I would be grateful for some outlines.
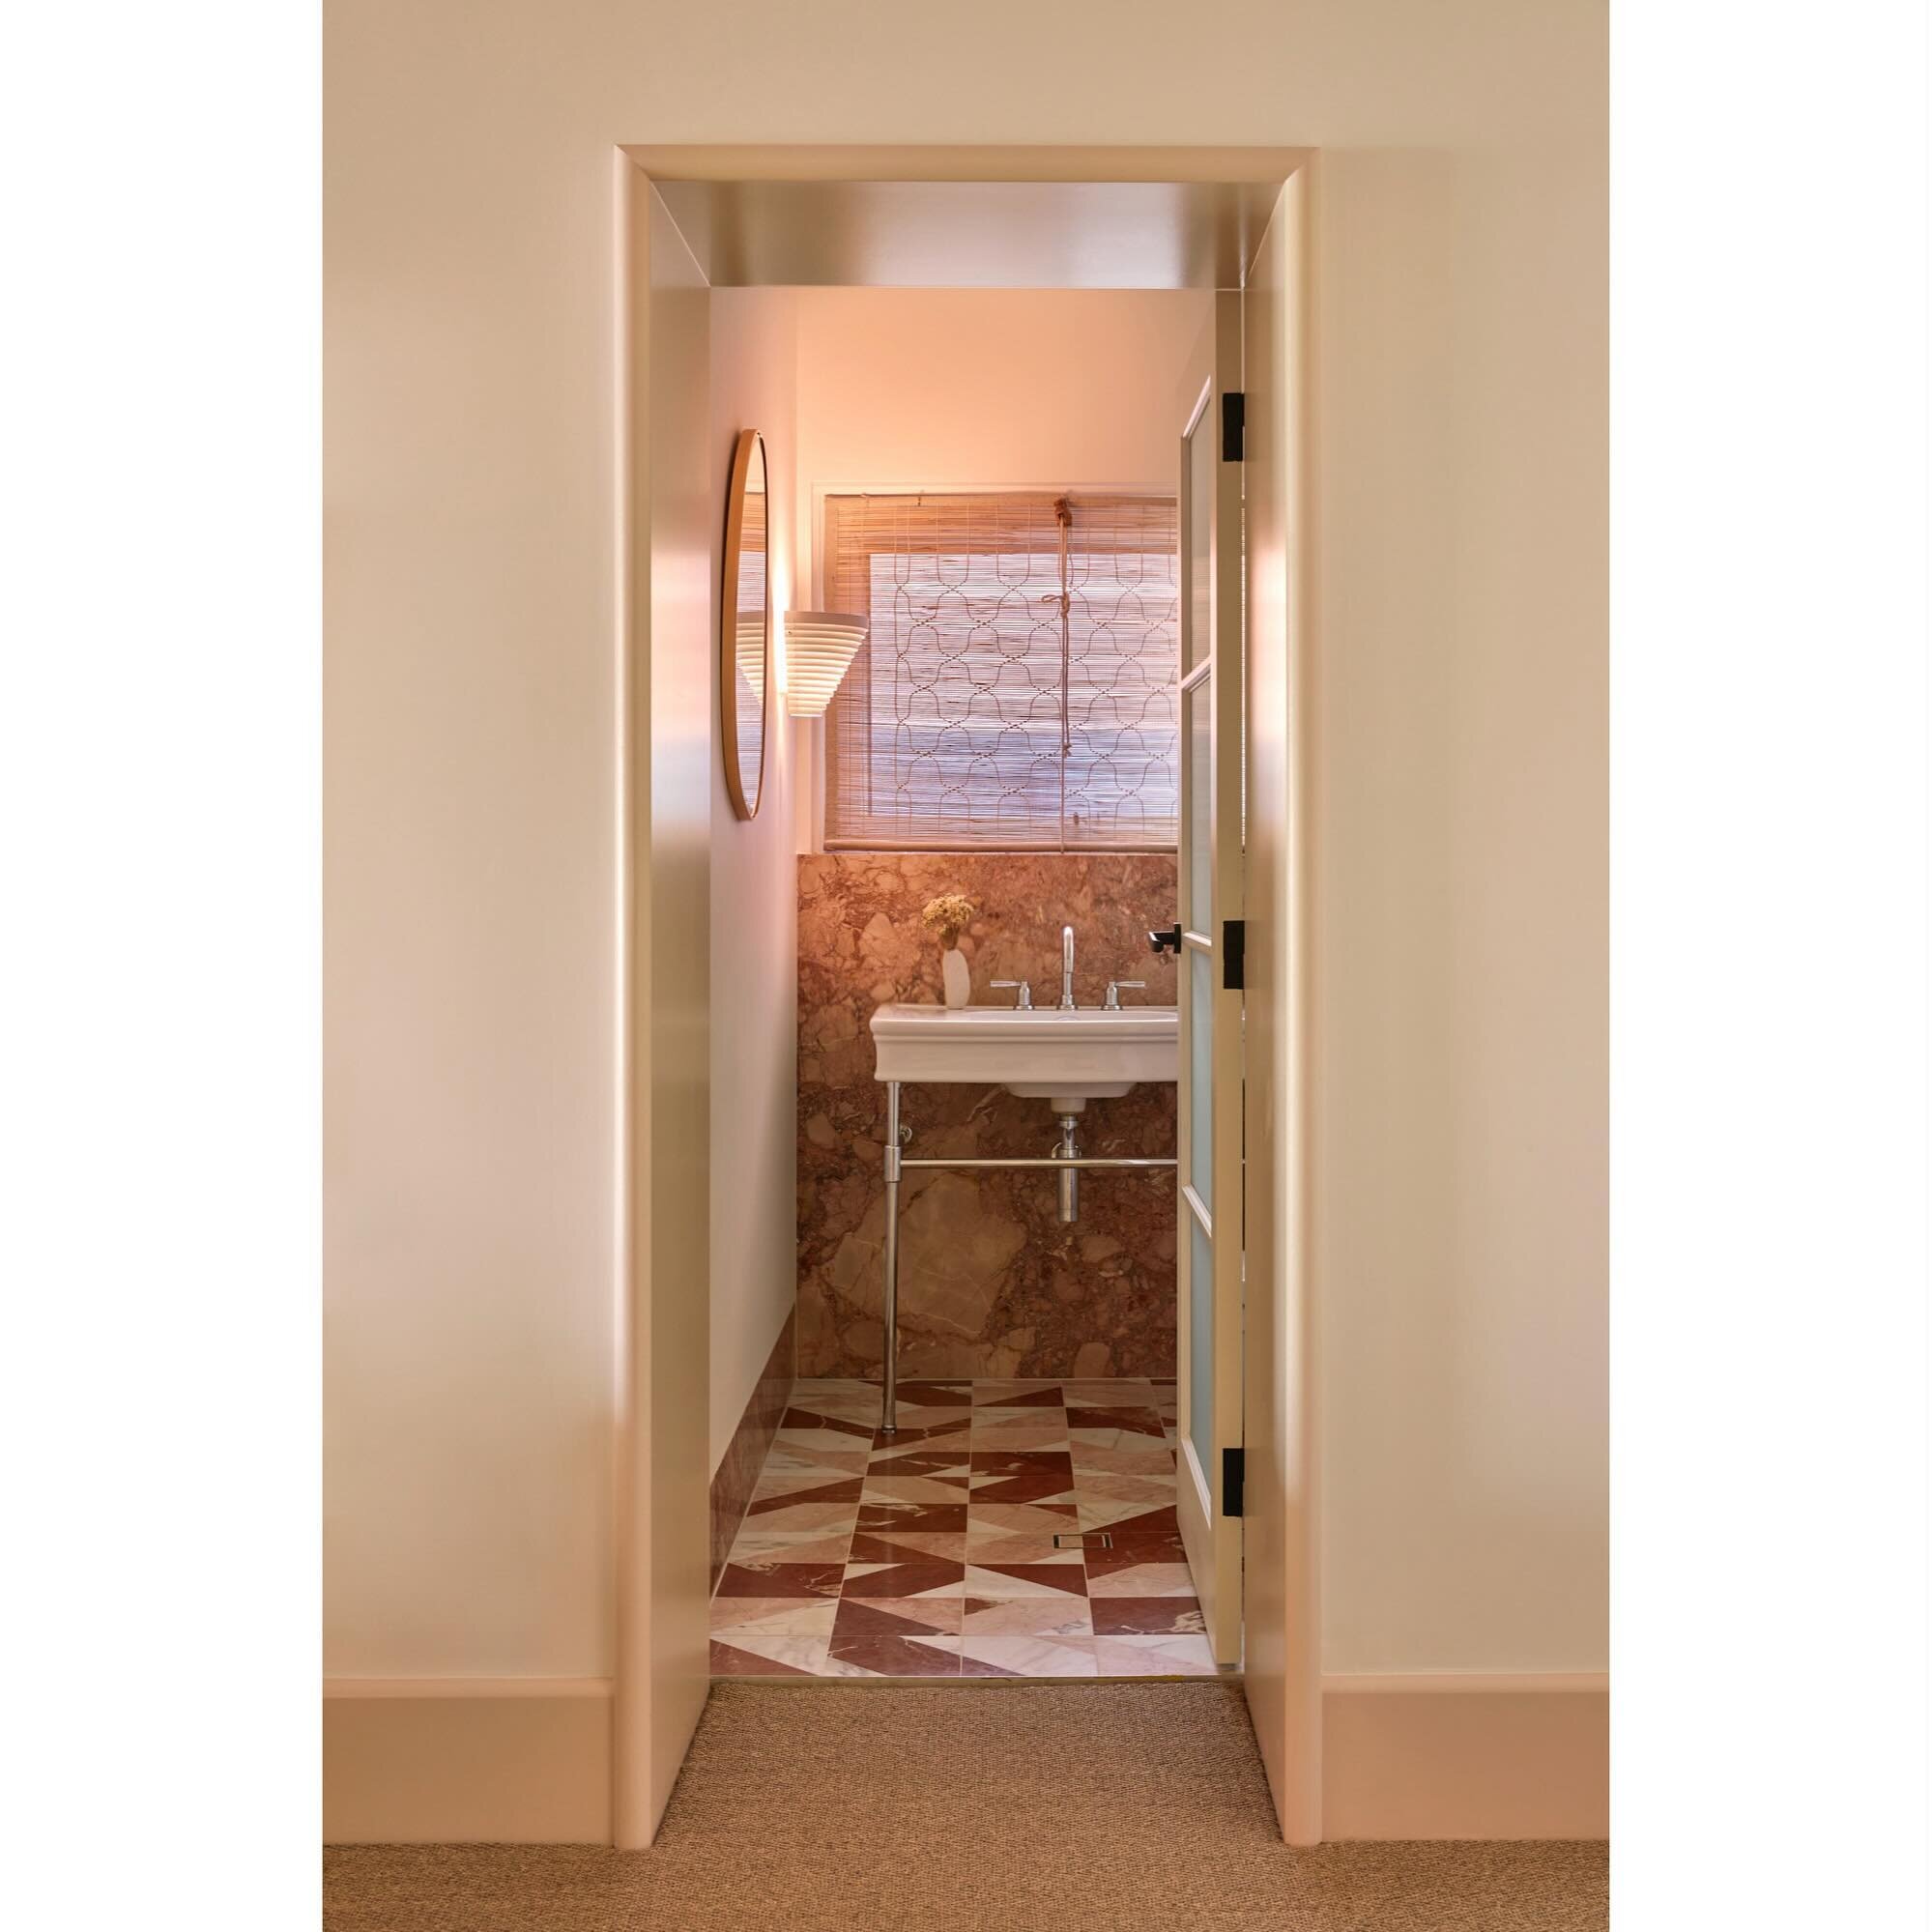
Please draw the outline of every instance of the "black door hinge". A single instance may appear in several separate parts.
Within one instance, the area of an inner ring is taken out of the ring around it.
[[[1240,1517],[1243,1514],[1245,1472],[1245,1449],[1237,1447],[1224,1449],[1222,1479],[1222,1514],[1226,1517]]]
[[[1226,990],[1245,990],[1245,919],[1229,919],[1223,922],[1224,985]]]
[[[1240,462],[1244,460],[1245,439],[1245,392],[1229,390],[1222,394],[1222,461],[1226,462]]]

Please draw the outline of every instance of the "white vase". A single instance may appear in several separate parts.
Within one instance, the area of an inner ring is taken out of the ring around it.
[[[963,954],[955,947],[942,952],[942,974],[945,1005],[949,1008],[964,1008],[970,1002],[970,978],[967,964]]]

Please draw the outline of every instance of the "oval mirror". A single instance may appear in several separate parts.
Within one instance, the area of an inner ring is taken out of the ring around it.
[[[770,671],[771,608],[767,568],[767,490],[764,447],[759,431],[747,429],[739,434],[734,454],[727,507],[724,552],[720,675],[722,743],[727,785],[736,816],[748,821],[757,815],[762,790]]]

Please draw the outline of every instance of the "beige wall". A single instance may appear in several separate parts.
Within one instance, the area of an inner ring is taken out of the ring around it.
[[[717,1470],[794,1301],[796,892],[792,817],[793,734],[774,690],[764,793],[756,818],[739,822],[731,805],[719,758],[711,767],[711,961],[710,1469]],[[726,289],[711,294],[711,447],[720,570],[729,455],[740,428],[764,431],[769,476],[769,566],[775,617],[807,601],[792,595],[794,483],[797,466],[797,331],[793,291]]]
[[[333,0],[328,31],[327,1297],[329,1667],[343,1672],[597,1674],[610,1668],[616,1081],[612,144],[621,141],[1261,142],[1322,146],[1317,1056],[1323,1100],[1313,1214],[1325,1349],[1326,1602],[1331,1668],[1593,1667],[1605,1656],[1605,47],[1598,1],[1209,0],[1181,17],[1163,0],[1004,0],[927,12],[751,0],[728,14],[657,4]]]
[[[1336,1671],[1451,1665],[1582,1671],[1607,1664],[1607,1014],[1606,303],[1600,153],[1543,150],[1539,170],[1502,142],[1488,151],[1343,153],[1324,166],[1317,349],[1321,360],[1314,925],[1315,1123],[1312,1275],[1324,1337],[1325,1662]]]

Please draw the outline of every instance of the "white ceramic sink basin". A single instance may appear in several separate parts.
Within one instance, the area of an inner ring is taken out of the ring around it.
[[[1063,1009],[889,1004],[876,1009],[871,1021],[878,1081],[999,1084],[1018,1096],[1050,1099],[1055,1112],[1080,1111],[1088,1099],[1118,1097],[1139,1081],[1173,1081],[1177,1079],[1178,1015],[1173,1006]]]

